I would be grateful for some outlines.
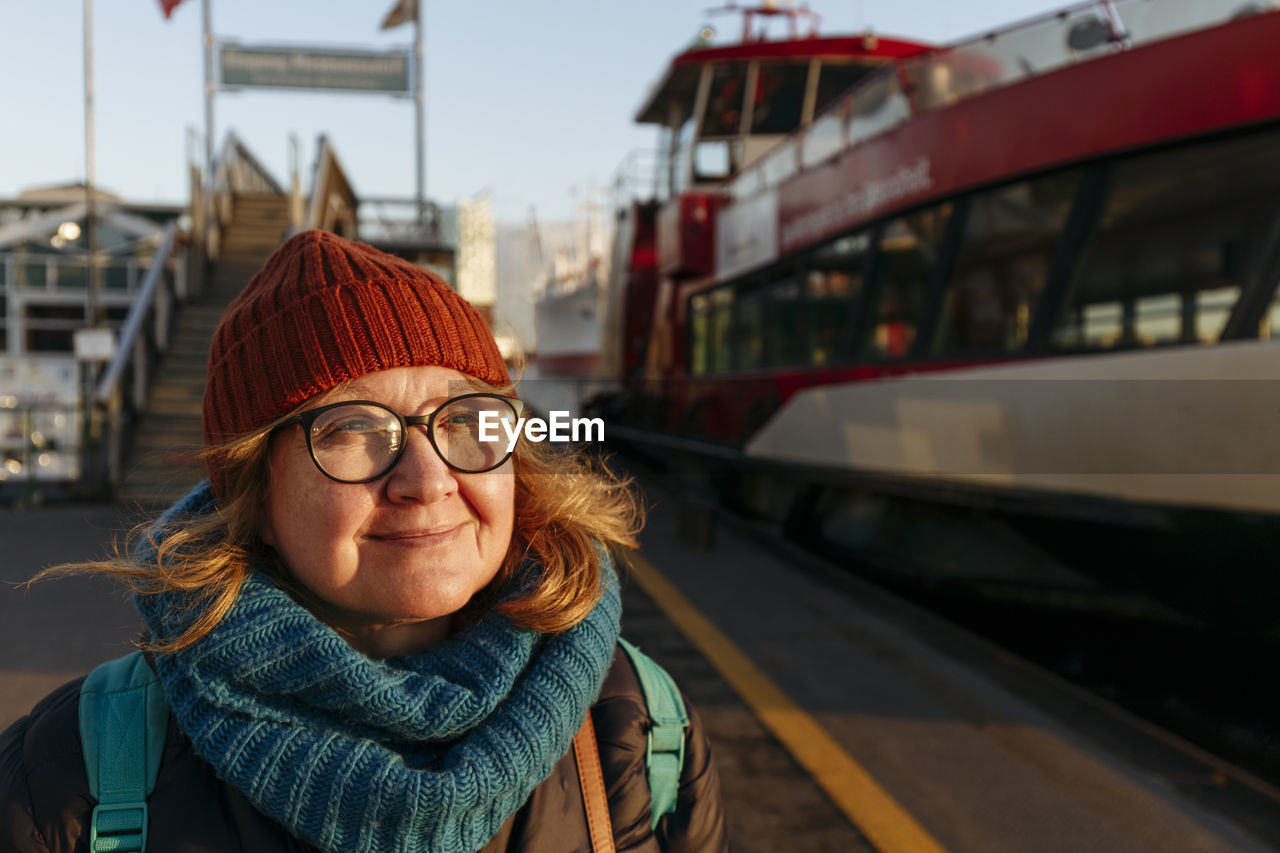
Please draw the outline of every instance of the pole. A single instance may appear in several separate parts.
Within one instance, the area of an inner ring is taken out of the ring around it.
[[[211,0],[202,0],[204,56],[204,73],[205,103],[204,113],[205,147],[205,175],[206,195],[212,183],[214,133],[213,100],[214,92],[213,69],[214,60],[213,53],[213,38],[211,24]]]
[[[86,206],[85,229],[88,251],[86,271],[87,279],[87,310],[86,325],[99,326],[100,312],[98,287],[95,183],[96,177],[93,94],[92,55],[92,0],[84,0],[84,68],[85,120]]]
[[[415,5],[415,33],[414,52],[415,74],[416,178],[416,190],[418,221],[420,227],[425,226],[426,216],[425,162],[425,68],[423,60],[423,36],[426,0],[419,0]]]

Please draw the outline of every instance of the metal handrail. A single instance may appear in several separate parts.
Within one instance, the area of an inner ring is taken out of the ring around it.
[[[175,242],[177,231],[177,222],[170,222],[165,229],[161,243],[144,277],[138,296],[133,300],[121,330],[115,355],[103,373],[95,390],[94,401],[95,406],[105,406],[111,401],[124,373],[128,361],[132,356],[139,335],[161,285],[170,254]]]

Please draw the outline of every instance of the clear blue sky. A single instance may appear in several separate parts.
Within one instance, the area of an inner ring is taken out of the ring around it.
[[[738,30],[736,18],[707,16],[711,0],[564,0],[555,3],[506,0],[426,0],[427,193],[444,203],[488,189],[499,220],[522,221],[533,204],[546,220],[571,215],[573,185],[606,184],[627,151],[653,145],[654,130],[631,123],[634,110],[669,58],[711,21],[723,34]],[[286,43],[381,48],[412,44],[412,25],[381,33],[377,27],[394,0],[185,0],[165,22],[157,0],[93,0],[97,179],[101,186],[135,200],[186,201],[187,129],[203,130],[201,2],[211,2],[214,35],[250,43]],[[0,198],[33,186],[78,181],[84,178],[83,0],[6,3],[2,16],[5,44],[0,56]],[[215,102],[216,139],[232,127],[279,178],[286,178],[289,133],[300,137],[304,175],[314,156],[317,134],[328,134],[362,196],[412,196],[414,192],[414,113],[411,101],[379,96],[259,91],[217,95]],[[991,0],[961,6],[945,0],[820,0],[811,4],[823,17],[822,31],[831,36],[870,27],[879,33],[944,43],[1063,6],[1054,0]]]

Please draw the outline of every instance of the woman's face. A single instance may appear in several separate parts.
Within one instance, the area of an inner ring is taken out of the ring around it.
[[[378,658],[413,651],[449,636],[451,617],[492,580],[502,564],[512,536],[514,513],[514,479],[511,460],[491,472],[464,475],[447,467],[429,443],[426,426],[410,426],[403,455],[391,471],[373,482],[346,485],[327,478],[312,462],[301,427],[281,431],[270,446],[271,477],[265,500],[264,541],[275,548],[293,577],[326,605],[321,616],[348,635],[354,646]],[[404,415],[428,414],[448,398],[468,392],[463,373],[443,367],[404,367],[365,375],[325,403],[359,399],[382,403]]]

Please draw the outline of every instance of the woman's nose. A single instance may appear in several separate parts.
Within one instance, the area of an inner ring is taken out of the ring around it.
[[[409,428],[405,438],[406,442],[403,454],[388,475],[386,486],[388,496],[394,500],[412,500],[430,502],[444,498],[456,491],[458,484],[453,470],[446,465],[431,443],[425,426],[414,426]]]

